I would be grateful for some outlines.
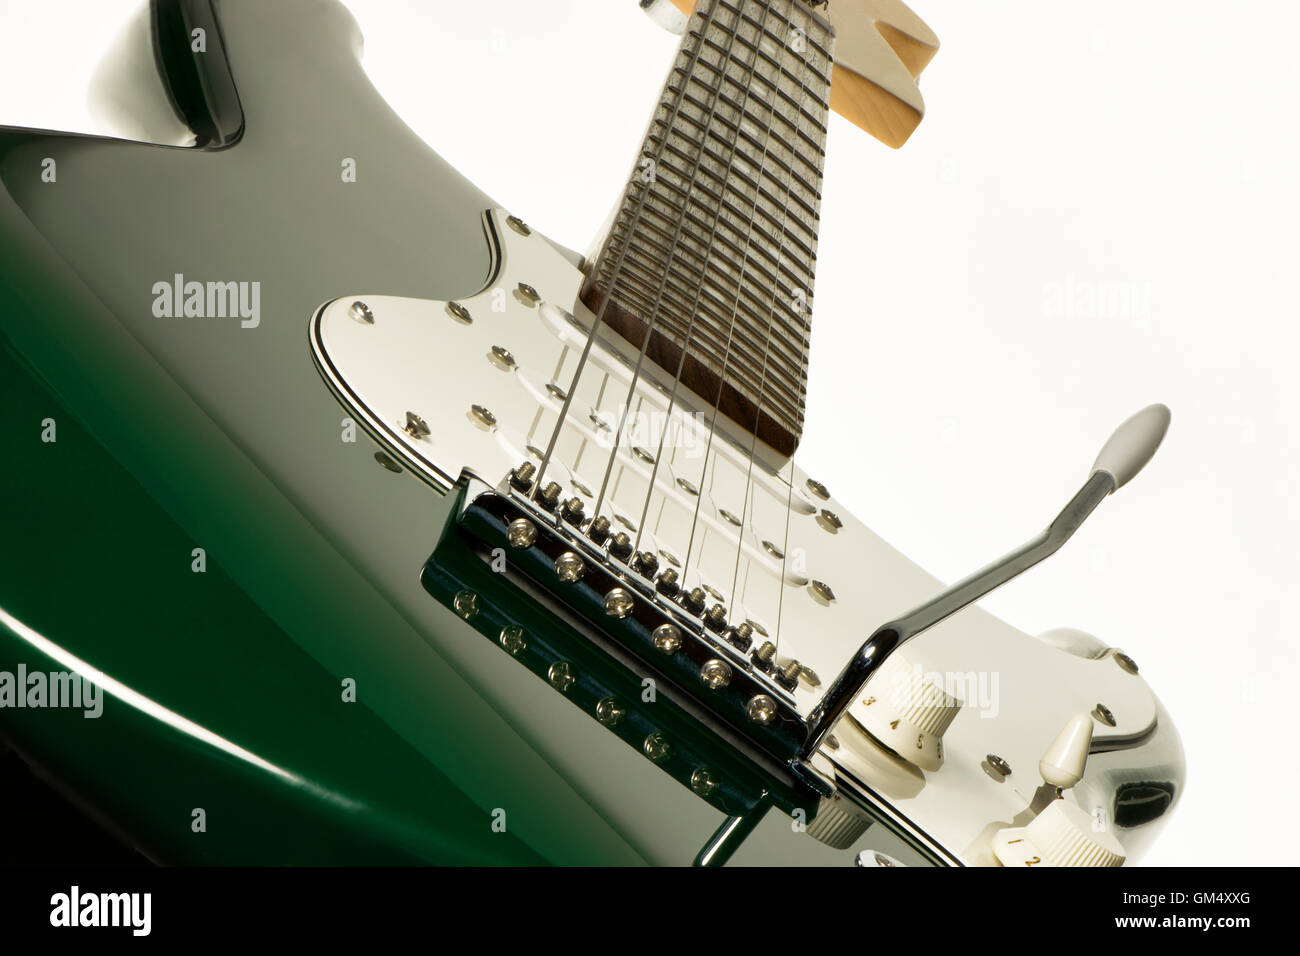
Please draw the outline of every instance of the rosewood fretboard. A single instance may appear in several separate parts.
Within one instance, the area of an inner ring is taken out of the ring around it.
[[[597,313],[608,297],[604,321],[639,348],[649,330],[648,358],[696,394],[783,454],[792,454],[802,430],[834,32],[827,22],[799,0],[703,0],[692,16],[627,189],[608,234],[590,264],[583,300]]]

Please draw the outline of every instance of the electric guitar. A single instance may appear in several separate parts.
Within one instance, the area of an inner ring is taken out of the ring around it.
[[[1118,429],[1048,530],[988,568],[946,588],[855,519],[833,495],[834,479],[799,469],[824,161],[830,112],[897,148],[925,115],[917,80],[939,47],[933,31],[897,0],[641,0],[640,7],[682,40],[612,218],[584,255],[557,246],[523,210],[502,210],[407,130],[370,85],[358,63],[359,33],[348,12],[331,0],[154,0],[103,62],[93,95],[125,139],[0,128],[0,314],[5,482],[0,501],[0,672],[75,675],[103,693],[100,714],[36,700],[14,681],[0,731],[25,758],[151,859],[179,863],[747,863],[1115,866],[1138,859],[1180,798],[1185,770],[1177,731],[1128,653],[1069,629],[1031,638],[974,603],[1052,553],[1153,455],[1170,421],[1163,405],[1142,410]]]

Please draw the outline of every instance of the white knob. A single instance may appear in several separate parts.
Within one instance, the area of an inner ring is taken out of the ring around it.
[[[828,846],[840,850],[848,849],[866,832],[872,821],[866,813],[849,800],[838,793],[829,798],[821,798],[815,818],[806,825],[806,833]]]
[[[1045,782],[1061,789],[1073,787],[1083,776],[1092,738],[1093,724],[1091,716],[1087,714],[1079,714],[1069,720],[1039,761],[1039,771]]]
[[[849,710],[850,715],[879,742],[907,761],[924,770],[937,771],[943,763],[942,737],[960,710],[961,702],[930,680],[901,653],[897,651],[890,655],[868,682],[862,693]]]
[[[1059,799],[1052,802],[1024,828],[1009,828],[1001,830],[993,837],[992,845],[995,856],[1005,866],[1096,867],[1119,867],[1126,860],[1123,846],[1110,831],[1096,828],[1092,817],[1075,804]]]

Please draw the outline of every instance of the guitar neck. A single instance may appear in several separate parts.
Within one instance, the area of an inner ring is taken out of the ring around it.
[[[613,224],[590,267],[583,300],[625,339],[646,350],[648,359],[703,399],[783,455],[792,454],[801,435],[834,37],[830,24],[799,0],[704,0],[692,16]]]

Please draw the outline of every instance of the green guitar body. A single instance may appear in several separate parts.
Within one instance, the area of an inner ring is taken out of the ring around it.
[[[149,858],[168,863],[686,864],[724,817],[574,709],[428,596],[421,620],[402,611],[391,589],[415,589],[453,504],[416,479],[378,467],[366,436],[344,441],[343,414],[314,369],[307,345],[307,321],[322,302],[357,288],[428,299],[472,293],[491,265],[480,214],[494,204],[407,130],[368,83],[358,63],[359,32],[348,14],[333,2],[155,3],[155,56],[170,99],[201,143],[189,149],[22,129],[0,129],[0,445],[5,453],[0,510],[0,671],[94,669],[108,678],[100,717],[52,707],[0,710],[0,734],[43,775]],[[261,283],[260,321],[155,316],[153,284],[177,275]],[[817,860],[818,847],[773,819],[738,861]],[[193,29],[207,30],[206,53],[190,51]],[[343,159],[355,161],[356,182],[342,180]]]

